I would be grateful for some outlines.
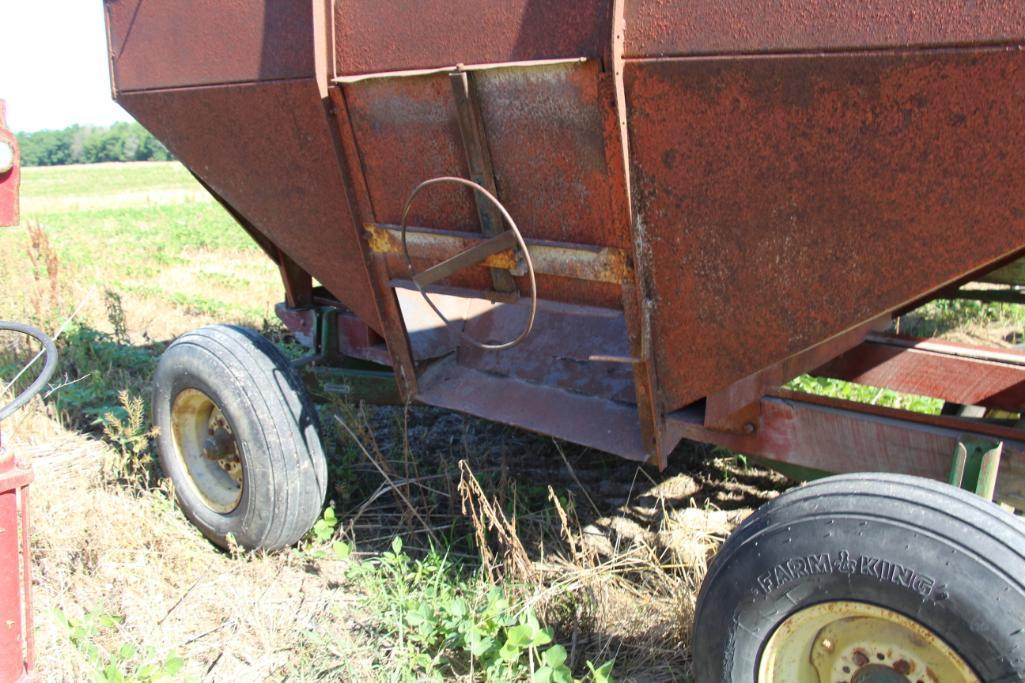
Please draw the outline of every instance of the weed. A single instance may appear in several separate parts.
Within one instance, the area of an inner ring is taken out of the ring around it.
[[[390,549],[377,558],[353,564],[348,577],[365,587],[367,597],[365,601],[385,639],[395,643],[391,658],[383,664],[392,667],[393,678],[443,680],[457,677],[483,681],[544,681],[572,683],[575,679],[567,664],[568,654],[564,646],[553,643],[554,632],[541,624],[532,608],[514,603],[503,588],[493,586],[478,575],[466,576],[446,557],[432,550],[422,559],[413,560],[403,550],[402,540],[396,536]],[[588,661],[589,679],[597,682],[611,681],[612,661],[596,667]]]
[[[112,479],[129,483],[139,487],[147,487],[152,479],[153,459],[151,453],[151,440],[157,433],[155,428],[147,429],[144,401],[140,397],[132,396],[126,391],[121,391],[118,398],[123,415],[112,412],[106,413],[103,418],[103,434],[115,446],[104,464],[104,473]]]
[[[60,284],[59,280],[60,264],[57,252],[51,244],[46,232],[38,222],[27,222],[26,227],[29,238],[27,253],[31,266],[31,273],[34,285],[30,294],[35,323],[45,329],[51,329],[55,326],[53,316],[60,308]]]
[[[801,375],[785,385],[785,388],[828,397],[931,414],[938,414],[942,408],[943,401],[935,398],[906,394],[886,389],[882,389],[829,378]]]
[[[130,344],[130,340],[121,296],[114,289],[106,288],[104,297],[107,319],[111,326],[113,331],[112,335],[115,343],[122,345],[126,345]]]
[[[184,666],[184,660],[172,651],[160,657],[153,647],[141,648],[135,643],[124,641],[109,650],[99,643],[104,640],[110,640],[110,635],[121,623],[122,619],[105,613],[89,612],[80,619],[68,616],[55,608],[51,613],[53,618],[65,631],[69,640],[76,650],[84,656],[88,667],[92,669],[92,680],[101,683],[153,683],[180,680],[180,673]]]
[[[147,348],[116,343],[112,335],[84,324],[72,324],[59,341],[58,347],[60,362],[58,373],[68,385],[55,393],[56,406],[66,426],[87,429],[102,427],[104,416],[108,413],[124,415],[119,399],[120,392],[126,390],[134,394],[142,393],[155,366],[156,355]]]

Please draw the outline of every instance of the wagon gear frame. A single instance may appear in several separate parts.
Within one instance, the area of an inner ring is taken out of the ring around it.
[[[224,9],[213,3],[105,0],[114,97],[185,164],[279,266],[286,296],[277,313],[311,354],[297,363],[315,394],[338,393],[438,406],[522,427],[663,468],[682,439],[714,444],[762,458],[792,472],[888,472],[962,484],[1010,505],[1025,507],[1025,433],[1006,422],[898,410],[811,395],[782,387],[805,373],[1020,414],[1025,403],[1025,353],[901,336],[892,320],[933,298],[1017,299],[1025,265],[1025,11],[1013,0],[957,7],[939,0],[807,1],[759,6],[737,0],[606,0],[556,1],[263,0]],[[239,456],[244,474],[269,456],[242,448]],[[991,289],[964,288],[981,280]]]

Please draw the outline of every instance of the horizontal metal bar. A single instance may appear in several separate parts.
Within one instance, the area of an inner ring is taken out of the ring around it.
[[[995,284],[1020,285],[1025,283],[1025,259],[1018,259],[996,270],[991,271],[977,278],[977,281]]]
[[[999,303],[1025,304],[1025,292],[1015,290],[1003,289],[959,289],[951,293],[944,294],[942,298],[965,300],[972,300],[984,302]]]
[[[536,273],[582,280],[617,284],[633,279],[629,254],[623,249],[593,245],[584,245],[533,239],[527,239],[526,243],[531,256]],[[418,227],[410,227],[407,232],[407,243],[411,257],[416,259],[437,260],[447,259],[484,241],[480,234]],[[371,252],[386,254],[402,254],[401,231],[398,226],[371,223],[363,225]],[[510,249],[489,256],[481,262],[482,266],[508,270],[517,268],[515,253]]]
[[[1025,506],[1025,432],[952,417],[926,415],[852,402],[781,391],[779,396],[768,396],[761,400],[761,422],[757,431],[749,435],[712,431],[702,425],[701,409],[690,408],[666,415],[666,423],[669,439],[678,441],[681,437],[722,446],[737,452],[827,472],[886,472],[910,474],[946,481],[955,445],[969,434],[1003,441],[1004,449],[995,498],[1016,506]]]
[[[1025,353],[1008,349],[997,349],[967,345],[932,339],[922,339],[882,334],[869,334],[866,339],[867,342],[882,344],[972,359],[977,360],[1025,366]]]
[[[348,84],[377,79],[414,77],[453,73],[459,71],[470,72],[502,69],[525,68],[567,64],[579,64],[587,61],[587,57],[574,57],[570,58],[560,58],[491,63],[485,64],[457,65],[435,68],[402,70],[337,76],[330,81],[335,84]]]
[[[989,406],[1015,412],[1025,405],[1025,356],[1008,353],[995,352],[939,342],[924,342],[890,337],[872,336],[868,341],[811,372],[812,375],[834,378],[911,394],[929,396],[960,404]]]
[[[459,271],[482,262],[488,257],[516,246],[517,241],[513,231],[504,231],[496,236],[480,243],[414,276],[413,280],[420,288],[446,278]]]

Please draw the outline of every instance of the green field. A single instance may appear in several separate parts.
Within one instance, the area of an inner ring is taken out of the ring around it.
[[[22,225],[0,230],[0,284],[6,294],[0,299],[0,318],[30,321],[53,334],[63,326],[64,370],[68,379],[78,381],[53,396],[54,406],[68,427],[85,428],[116,405],[120,390],[144,395],[149,374],[163,344],[185,331],[214,322],[237,322],[258,328],[274,324],[273,306],[282,296],[276,268],[237,224],[177,162],[24,168],[22,191]]]

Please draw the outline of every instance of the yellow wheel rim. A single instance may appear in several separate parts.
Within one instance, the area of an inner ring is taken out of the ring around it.
[[[848,601],[832,601],[805,608],[791,615],[776,628],[766,645],[759,661],[758,683],[884,683],[897,682],[924,683],[982,683],[966,663],[952,648],[929,629],[914,620],[891,610],[864,603]]]
[[[207,507],[217,513],[229,513],[237,507],[242,496],[244,482],[243,469],[237,443],[230,424],[218,406],[204,392],[194,389],[185,389],[175,397],[171,410],[172,438],[176,457],[188,479],[187,483]]]

